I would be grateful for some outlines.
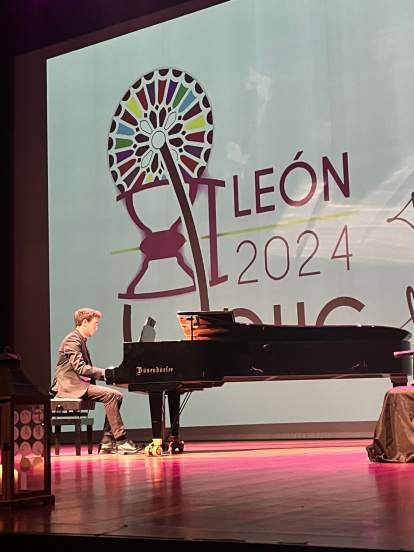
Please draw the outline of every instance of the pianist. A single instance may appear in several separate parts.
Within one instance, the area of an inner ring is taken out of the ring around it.
[[[99,454],[136,454],[143,447],[139,447],[126,437],[124,425],[120,412],[123,396],[119,391],[101,386],[95,385],[95,380],[105,380],[105,370],[97,367],[93,366],[87,346],[87,338],[92,336],[98,329],[98,322],[101,316],[99,311],[88,308],[84,308],[77,311],[74,316],[75,329],[66,336],[59,347],[58,358],[54,380],[50,389],[51,394],[60,398],[81,398],[85,400],[103,403],[106,415],[104,425],[102,438],[98,450]]]

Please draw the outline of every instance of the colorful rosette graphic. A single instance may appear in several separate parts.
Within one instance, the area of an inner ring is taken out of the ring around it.
[[[184,260],[181,249],[186,240],[179,230],[180,224],[184,222],[190,244],[196,275],[202,310],[208,310],[209,304],[205,270],[196,229],[188,199],[193,203],[197,194],[197,179],[201,179],[208,163],[213,141],[213,120],[211,106],[201,85],[189,74],[175,68],[163,68],[149,72],[137,80],[124,95],[116,110],[111,123],[108,141],[108,162],[112,178],[118,190],[118,199],[123,201],[131,218],[145,236],[140,247],[143,258],[140,269],[129,285],[126,293],[119,294],[119,298],[134,299],[162,297],[195,291],[196,283],[192,269]],[[152,232],[139,218],[133,199],[135,193],[166,184],[172,184],[182,215],[164,232]],[[136,290],[151,261],[175,257],[179,266],[192,281],[192,285],[157,292],[141,293]],[[189,185],[188,198],[184,188],[184,183]]]
[[[108,143],[108,158],[110,171],[114,182],[120,193],[159,179],[168,178],[165,161],[160,151],[163,145],[167,144],[176,165],[184,179],[201,177],[206,167],[210,155],[213,138],[213,120],[211,107],[207,97],[199,83],[190,75],[180,70],[171,68],[162,68],[148,73],[137,80],[125,94],[117,108],[111,124]]]

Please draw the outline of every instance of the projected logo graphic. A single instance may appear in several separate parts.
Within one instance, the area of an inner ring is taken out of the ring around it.
[[[409,226],[414,230],[414,216],[413,218],[414,210],[411,209],[412,206],[414,209],[414,192],[412,192],[409,200],[399,212],[398,214],[393,217],[387,218],[387,224],[395,221],[399,221],[403,222]],[[410,216],[411,218],[413,220],[410,220]]]
[[[188,73],[172,68],[161,68],[143,75],[126,91],[119,104],[112,119],[108,141],[108,161],[111,175],[118,192],[117,201],[123,201],[130,217],[141,234],[142,240],[139,246],[142,256],[141,264],[124,293],[119,293],[118,297],[124,299],[144,299],[164,297],[193,292],[198,289],[202,309],[208,310],[209,304],[205,270],[198,237],[191,209],[200,187],[194,179],[201,178],[207,166],[213,140],[213,118],[211,106],[205,92],[199,83]],[[172,184],[177,202],[177,208],[171,207],[172,218],[163,230],[152,230],[145,220],[145,204],[137,193]],[[140,291],[140,285],[149,267],[161,260],[175,258],[185,285],[151,291]],[[183,252],[186,237],[182,230],[184,224],[190,246],[193,263],[186,261]]]
[[[399,212],[394,216],[387,219],[387,223],[398,221],[402,222],[407,225],[414,230],[414,210],[410,208],[413,207],[414,209],[414,192],[412,192],[409,200]],[[414,321],[414,290],[412,286],[408,286],[406,290],[406,296],[410,317],[401,327],[405,327],[409,323]]]

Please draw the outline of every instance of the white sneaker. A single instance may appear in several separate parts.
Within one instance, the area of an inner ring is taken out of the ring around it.
[[[115,443],[114,442],[111,442],[107,443],[100,443],[98,447],[98,454],[114,454],[117,452]]]
[[[124,440],[116,443],[116,452],[120,454],[135,454],[138,452],[138,448],[131,440],[127,439]]]

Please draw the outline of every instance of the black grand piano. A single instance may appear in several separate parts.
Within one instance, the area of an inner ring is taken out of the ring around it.
[[[393,385],[408,385],[408,376],[412,374],[411,335],[407,330],[392,327],[364,325],[330,326],[279,326],[241,323],[236,321],[232,310],[197,312],[178,312],[177,316],[185,335],[186,340],[168,341],[144,340],[124,343],[124,358],[119,367],[106,370],[106,383],[126,388],[131,392],[149,394],[153,440],[145,449],[146,456],[158,456],[169,449],[171,453],[183,452],[184,444],[179,437],[179,417],[192,391],[220,386],[227,382],[360,378],[389,377]],[[165,435],[165,398],[167,396],[171,430]],[[154,326],[155,322],[150,318],[146,325]]]

